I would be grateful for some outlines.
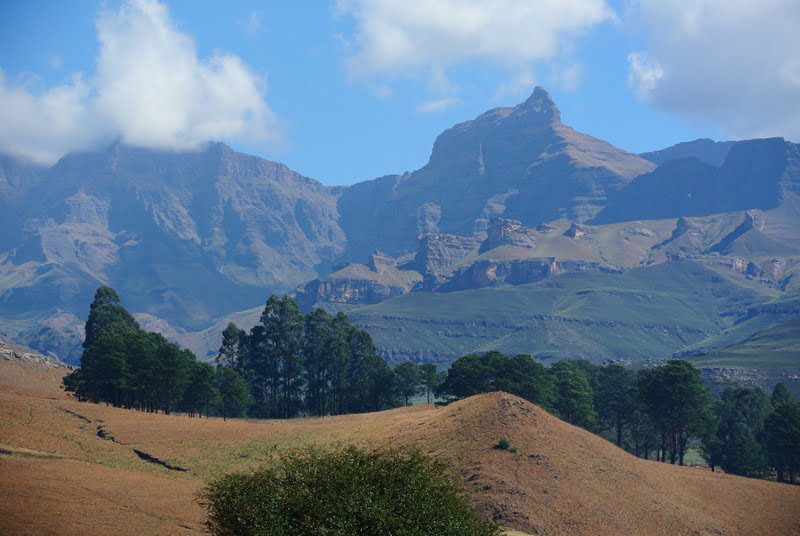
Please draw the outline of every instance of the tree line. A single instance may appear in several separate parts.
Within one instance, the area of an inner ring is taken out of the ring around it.
[[[81,366],[63,379],[65,390],[74,393],[79,400],[108,403],[118,407],[170,414],[176,410],[185,412],[192,416],[205,414],[238,415],[249,405],[249,394],[244,381],[235,371],[198,362],[191,351],[182,349],[159,334],[142,330],[131,314],[123,306],[115,290],[105,286],[97,289],[86,324]]]
[[[301,312],[299,304],[290,295],[280,297],[273,295],[267,301],[259,322],[248,332],[231,323],[225,328],[217,363],[235,370],[245,379],[253,399],[248,415],[260,418],[288,418],[304,415],[319,416],[374,411],[398,406],[396,374],[378,354],[369,334],[351,324],[344,313],[332,315],[321,308],[305,315]]]
[[[396,407],[403,402],[403,365],[397,373],[378,355],[369,333],[353,326],[342,312],[334,316],[320,308],[304,316],[297,302],[290,296],[271,296],[267,301],[259,322],[248,333],[231,323],[225,328],[215,365],[199,362],[190,350],[182,349],[159,334],[144,331],[122,304],[119,295],[111,287],[101,287],[96,292],[87,321],[80,368],[65,377],[63,386],[82,400],[107,403],[118,407],[165,413],[183,411],[192,416],[211,415],[264,418],[288,418],[304,415],[320,416],[374,411]]]
[[[468,355],[455,361],[436,387],[437,396],[452,400],[492,391],[506,391],[535,403],[566,421],[599,434],[639,457],[683,465],[689,449],[694,443],[712,470],[719,467],[729,473],[753,477],[774,477],[779,481],[794,482],[800,467],[800,406],[783,383],[777,384],[770,397],[762,388],[730,386],[715,398],[703,385],[699,370],[686,360],[669,360],[665,364],[636,371],[616,364],[602,366],[581,360],[558,361],[548,369],[528,355],[507,356],[497,351],[479,355]]]

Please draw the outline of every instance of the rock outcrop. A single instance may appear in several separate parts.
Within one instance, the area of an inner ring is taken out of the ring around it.
[[[55,357],[42,354],[31,350],[18,347],[0,337],[0,360],[11,361],[17,361],[35,363],[42,365],[48,368],[71,368],[67,364]]]
[[[583,273],[587,272],[608,273],[619,273],[623,271],[594,262],[575,260],[561,260],[552,258],[535,258],[522,260],[508,261],[479,260],[467,267],[460,269],[444,284],[437,289],[444,292],[481,288],[504,283],[514,285],[534,283],[549,277],[569,273]]]
[[[501,246],[509,246],[527,249],[535,249],[536,245],[535,233],[530,229],[525,228],[519,221],[498,218],[494,218],[489,221],[487,229],[487,237],[482,243],[478,252],[482,253]]]
[[[326,276],[316,279],[297,288],[295,297],[306,312],[316,306],[323,306],[327,304],[350,305],[365,305],[378,303],[390,298],[409,292],[422,278],[418,272],[399,268],[397,259],[377,251],[370,255],[367,265],[351,264]]]
[[[573,222],[567,230],[563,234],[567,237],[575,239],[588,239],[592,235],[594,231],[589,226],[581,225],[577,223]]]
[[[481,242],[480,238],[445,234],[429,234],[419,237],[415,264],[416,270],[423,275],[425,285],[429,288],[444,280],[450,272],[450,268],[470,253],[478,248]]]

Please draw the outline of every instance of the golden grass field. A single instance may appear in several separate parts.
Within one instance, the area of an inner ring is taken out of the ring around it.
[[[482,515],[523,534],[626,535],[630,534],[763,535],[800,534],[800,487],[713,473],[707,469],[671,466],[636,458],[598,437],[558,420],[532,404],[502,392],[479,396],[441,407],[423,405],[372,414],[284,421],[257,421],[206,419],[148,414],[71,400],[59,389],[63,371],[29,363],[0,361],[0,534],[185,534],[202,532],[204,513],[195,496],[207,480],[227,472],[255,467],[283,449],[312,445],[329,446],[356,444],[372,448],[414,446],[445,460],[463,481],[471,501]],[[187,471],[173,471],[138,458],[134,448]],[[516,452],[493,448],[503,436],[510,438]],[[114,440],[98,437],[98,427]]]

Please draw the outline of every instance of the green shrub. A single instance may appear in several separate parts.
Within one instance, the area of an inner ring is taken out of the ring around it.
[[[506,450],[512,452],[517,452],[517,449],[512,445],[511,440],[507,437],[502,437],[498,443],[495,448],[502,450]]]
[[[441,463],[416,451],[365,451],[351,447],[340,451],[313,450],[286,454],[267,467],[248,474],[231,474],[211,483],[201,494],[201,500],[208,509],[207,527],[214,535],[314,535],[341,536],[390,534],[394,536],[437,535],[498,535],[497,527],[481,520],[466,502],[460,490]]]

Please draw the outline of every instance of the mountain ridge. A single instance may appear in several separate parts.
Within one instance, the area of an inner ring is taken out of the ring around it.
[[[205,355],[219,345],[209,329],[234,316],[244,319],[269,293],[296,291],[303,305],[350,311],[425,292],[454,294],[500,286],[556,285],[564,275],[592,281],[642,267],[671,263],[685,267],[697,263],[727,278],[762,287],[765,302],[800,285],[800,146],[778,138],[735,142],[694,141],[643,155],[632,154],[562,124],[560,111],[546,90],[538,86],[527,100],[513,107],[495,108],[443,131],[437,138],[425,167],[400,175],[389,175],[350,186],[325,186],[278,163],[235,151],[215,141],[190,154],[148,150],[115,143],[102,150],[67,155],[51,168],[43,169],[7,158],[0,159],[0,221],[6,230],[0,237],[0,329],[43,352],[55,352],[74,363],[80,353],[81,322],[95,288],[105,283],[116,287],[130,309],[159,329]],[[400,339],[380,342],[387,355],[442,355],[443,342],[409,353],[415,341]],[[643,345],[641,351],[677,353],[698,340],[672,336]],[[603,337],[584,346],[588,356],[633,349],[612,345]],[[534,323],[551,322],[559,315],[545,311]],[[721,318],[714,334],[729,329],[728,320]],[[423,332],[419,340],[434,340]]]

